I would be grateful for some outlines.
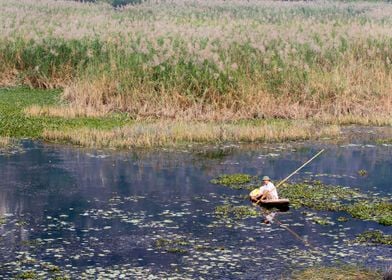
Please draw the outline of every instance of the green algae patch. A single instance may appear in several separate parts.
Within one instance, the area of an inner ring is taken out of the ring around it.
[[[235,174],[231,174],[221,175],[217,178],[210,181],[211,183],[221,185],[235,189],[240,189],[246,188],[250,187],[245,185],[251,182],[253,177],[247,174],[237,173]]]
[[[374,221],[380,224],[388,226],[392,225],[392,203],[388,201],[381,201],[379,198],[369,195],[347,188],[338,186],[325,185],[317,181],[297,184],[286,185],[279,189],[280,196],[290,199],[291,205],[296,208],[301,207],[306,207],[317,210],[324,211],[339,211],[346,212],[354,218]]]
[[[392,235],[388,235],[378,230],[370,230],[362,233],[358,235],[355,241],[361,243],[373,244],[392,245]]]
[[[318,181],[314,181],[310,182],[306,182],[295,184],[286,184],[278,189],[279,195],[280,197],[289,198],[291,206],[296,208],[303,207],[311,208],[316,210],[331,211],[340,211],[344,210],[344,204],[348,203],[364,196],[364,194],[359,193],[359,192],[345,187],[326,185]]]
[[[221,218],[227,218],[242,219],[252,217],[256,217],[260,215],[260,214],[257,210],[257,208],[249,206],[234,206],[230,204],[224,204],[226,205],[221,205],[216,207],[215,210],[215,215],[216,215]]]
[[[351,205],[346,206],[344,210],[348,212],[352,216],[359,219],[364,220],[371,220],[376,221],[382,225],[391,226],[392,224],[392,202],[375,202],[370,199],[355,203]]]
[[[382,279],[382,273],[378,271],[368,269],[351,265],[350,266],[346,265],[347,266],[335,267],[312,267],[299,271],[294,272],[290,278],[290,279],[297,280],[303,279],[314,280],[336,279],[355,280],[359,280],[357,279],[366,280]]]

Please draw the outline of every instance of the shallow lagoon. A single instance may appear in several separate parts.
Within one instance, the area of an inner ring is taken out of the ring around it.
[[[67,275],[73,278],[147,278],[177,277],[181,278],[274,279],[287,276],[293,270],[316,264],[326,265],[345,263],[361,264],[382,269],[392,264],[392,247],[387,245],[377,246],[353,243],[357,234],[369,229],[379,229],[388,234],[392,234],[392,227],[382,226],[376,223],[357,220],[341,213],[321,212],[303,208],[278,214],[276,219],[313,245],[310,247],[276,222],[271,225],[264,225],[262,217],[224,220],[214,214],[215,207],[223,204],[250,205],[245,198],[247,190],[235,190],[211,184],[210,180],[223,173],[247,173],[259,176],[266,174],[273,178],[282,179],[321,148],[326,148],[326,152],[298,174],[294,180],[315,179],[328,183],[359,188],[365,192],[377,193],[385,197],[392,197],[392,146],[367,143],[322,145],[317,143],[305,143],[243,147],[232,146],[224,147],[224,153],[215,153],[211,147],[206,147],[210,152],[200,152],[201,147],[178,150],[158,150],[131,152],[118,152],[90,150],[25,141],[15,152],[0,154],[0,249],[1,275],[6,279],[27,271],[44,278]],[[322,225],[315,222],[314,216],[327,219],[331,224]],[[338,222],[340,216],[348,217],[348,222]],[[366,170],[367,174],[359,174],[358,170]]]

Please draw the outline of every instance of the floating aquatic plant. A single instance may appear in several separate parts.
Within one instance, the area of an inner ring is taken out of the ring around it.
[[[392,235],[388,235],[383,233],[382,231],[376,230],[369,230],[359,234],[355,240],[360,243],[377,244],[392,245]]]
[[[345,206],[344,209],[346,211],[351,215],[356,218],[364,220],[373,220],[383,225],[390,226],[392,225],[392,202],[380,202],[369,200],[364,200],[347,206]]]
[[[230,204],[226,204],[224,205],[220,205],[215,208],[215,214],[220,217],[225,218],[229,218],[242,219],[250,217],[256,217],[260,215],[260,214],[257,210],[257,208],[249,206],[235,206]]]
[[[242,188],[242,185],[246,184],[250,182],[251,182],[252,176],[251,176],[247,174],[238,173],[234,174],[220,175],[218,178],[211,180],[211,183],[216,184],[218,184],[238,189]]]

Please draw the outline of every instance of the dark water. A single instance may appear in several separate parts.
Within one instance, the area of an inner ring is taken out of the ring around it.
[[[361,245],[352,242],[356,235],[368,229],[379,229],[388,234],[392,234],[392,228],[349,218],[348,222],[338,222],[336,218],[345,214],[306,210],[310,216],[303,215],[303,209],[279,213],[277,219],[313,245],[313,249],[305,246],[303,242],[278,224],[264,225],[261,217],[226,221],[215,216],[214,208],[227,202],[243,205],[250,205],[243,197],[247,192],[214,185],[208,182],[219,174],[241,172],[281,179],[299,166],[321,148],[328,149],[323,155],[295,176],[294,180],[315,179],[328,183],[356,187],[364,191],[392,197],[392,147],[385,145],[347,145],[290,144],[241,149],[234,147],[226,157],[214,159],[189,151],[110,152],[106,151],[89,151],[75,148],[44,145],[25,141],[22,149],[13,154],[0,154],[0,215],[3,219],[0,228],[0,278],[8,279],[24,271],[33,271],[45,279],[62,273],[69,275],[72,279],[121,278],[159,279],[163,278],[250,279],[275,279],[289,275],[292,270],[314,265],[353,263],[384,269],[392,264],[392,247]],[[331,220],[332,225],[319,225],[311,221],[312,214]],[[186,241],[186,243],[157,246],[159,239]],[[363,168],[369,173],[362,178],[357,172]],[[172,247],[185,249],[181,252],[167,252]]]

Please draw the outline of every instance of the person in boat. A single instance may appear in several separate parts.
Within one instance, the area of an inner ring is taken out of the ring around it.
[[[265,176],[261,179],[263,180],[263,184],[262,185],[259,189],[259,193],[255,198],[255,200],[274,200],[279,199],[276,187],[275,187],[268,176]]]

